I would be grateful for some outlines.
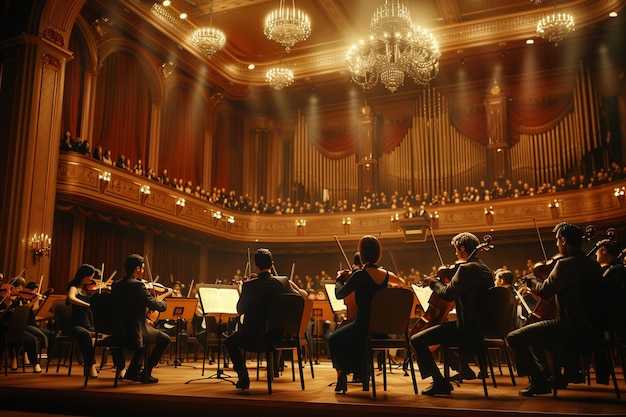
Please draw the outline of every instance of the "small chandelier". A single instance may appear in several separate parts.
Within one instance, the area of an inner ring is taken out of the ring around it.
[[[574,19],[572,15],[565,13],[554,13],[551,15],[546,16],[538,22],[536,30],[537,36],[541,37],[555,44],[555,47],[572,32],[575,30]]]
[[[394,92],[403,85],[406,74],[410,77],[419,85],[425,85],[437,75],[439,68],[439,60],[440,54],[436,40],[429,32],[413,24],[408,8],[397,0],[385,0],[384,4],[377,9],[371,20],[369,41],[362,41],[349,49],[346,59],[351,73],[351,79],[366,90],[375,86],[379,79],[390,92]]]
[[[266,80],[270,85],[270,86],[276,90],[279,90],[288,86],[292,84],[294,80],[294,75],[291,70],[286,68],[276,67],[268,70],[266,74]]]
[[[305,41],[309,36],[311,32],[311,27],[309,18],[307,14],[300,10],[295,8],[295,0],[292,0],[292,9],[284,6],[283,0],[280,0],[279,8],[272,11],[266,18],[264,29],[264,34],[269,40],[273,40],[285,47],[285,51],[289,53],[291,47],[297,42]]]
[[[209,27],[202,27],[195,30],[192,36],[192,42],[201,52],[205,56],[210,59],[212,55],[224,47],[226,40],[225,34],[219,29],[212,27],[213,2],[210,3],[210,10]]]

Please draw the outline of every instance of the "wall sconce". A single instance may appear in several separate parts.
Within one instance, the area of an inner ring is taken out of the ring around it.
[[[98,177],[100,182],[100,192],[103,192],[111,181],[111,173],[107,171],[101,171]]]
[[[304,235],[304,230],[306,226],[306,220],[304,219],[298,219],[300,220],[296,220],[296,226],[297,236],[301,236]]]
[[[551,217],[553,219],[557,219],[561,216],[559,214],[559,210],[560,204],[558,199],[554,199],[554,201],[548,204],[548,208],[550,209]]]
[[[430,216],[432,228],[434,229],[438,228],[439,224],[439,215],[438,211],[434,211]]]
[[[344,234],[350,234],[351,220],[351,218],[349,217],[347,218],[342,218],[342,223],[344,231]]]
[[[221,211],[217,211],[213,213],[213,225],[214,227],[217,226],[218,222],[222,219],[222,215]]]
[[[31,239],[28,246],[32,250],[33,258],[33,262],[36,263],[38,259],[44,255],[49,256],[49,252],[51,251],[51,238],[46,234],[41,233],[40,235],[35,234]]]
[[[140,189],[141,197],[141,203],[144,204],[147,198],[151,193],[151,189],[149,185],[141,185]]]
[[[186,203],[185,199],[181,197],[178,197],[176,201],[176,208],[177,214],[180,214],[182,210]]]
[[[398,230],[399,214],[397,213],[394,214],[396,215],[391,215],[390,219],[391,223],[391,231],[393,232]]]
[[[489,206],[489,207],[484,209],[485,217],[486,215],[486,220],[488,225],[493,225],[495,210],[494,212],[493,206]]]
[[[226,226],[228,231],[230,231],[232,227],[232,226],[235,222],[235,220],[234,216],[228,216]]]
[[[614,194],[618,201],[620,209],[624,207],[624,199],[625,197],[626,187],[622,186],[621,188],[617,186],[614,190]]]

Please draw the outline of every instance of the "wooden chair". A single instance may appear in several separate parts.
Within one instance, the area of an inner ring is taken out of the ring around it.
[[[513,386],[517,386],[512,365],[512,358],[510,353],[510,349],[506,341],[506,337],[508,333],[516,328],[517,316],[517,303],[511,291],[505,287],[492,287],[487,291],[487,295],[482,305],[481,322],[485,344],[487,349],[487,354],[491,350],[497,350],[498,356],[497,365],[502,376],[502,371],[500,358],[501,354],[504,354]],[[497,386],[493,370],[490,366],[492,381],[495,388]]]
[[[255,341],[254,346],[245,346],[245,351],[259,354],[264,353],[266,358],[267,366],[267,379],[268,393],[272,394],[272,382],[274,375],[274,352],[285,350],[295,350],[298,358],[298,364],[300,372],[301,386],[304,391],[304,385],[301,347],[299,334],[304,308],[304,299],[299,295],[291,293],[275,295],[270,302],[266,324],[265,341]]]
[[[374,355],[374,351],[384,351],[387,357],[390,349],[405,349],[409,358],[411,354],[411,349],[409,341],[409,322],[413,304],[413,292],[404,288],[386,288],[375,293],[371,305],[368,342],[370,371],[371,375],[373,397],[376,398],[376,393]],[[417,395],[418,390],[413,361],[409,360],[414,391]],[[386,391],[387,385],[386,366],[383,366],[383,386]],[[381,334],[387,336],[381,338]],[[400,336],[394,339],[393,336]]]
[[[75,341],[71,334],[71,321],[72,307],[63,300],[55,300],[51,308],[53,316],[53,328],[54,336],[53,341],[49,349],[46,367],[46,372],[48,372],[50,361],[55,354],[57,354],[57,364],[56,371],[58,374],[60,368],[62,351],[64,346],[69,347],[69,353],[68,376],[71,375],[73,356]]]
[[[99,293],[91,297],[90,304],[95,330],[95,337],[93,355],[94,358],[98,347],[112,350],[119,349],[123,351],[126,349],[121,337],[124,331],[124,327],[123,312],[117,304],[113,296],[108,293]],[[116,367],[114,383],[114,387],[117,387],[120,371],[122,371]],[[147,348],[145,348],[143,355],[144,368],[145,368],[147,359]],[[84,381],[84,387],[88,384],[89,377],[87,374]]]

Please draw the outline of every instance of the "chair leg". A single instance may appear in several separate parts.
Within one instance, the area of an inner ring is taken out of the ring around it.
[[[374,399],[376,399],[376,391],[375,376],[374,355],[374,351],[370,350],[370,369],[372,384],[372,394]]]
[[[303,390],[305,389],[304,375],[304,371],[303,370],[304,366],[302,362],[302,351],[300,346],[297,346],[296,351],[296,353],[298,357],[298,365],[300,377],[302,391]],[[293,363],[293,358],[292,360],[292,365]]]
[[[509,371],[509,373],[511,377],[512,385],[516,387],[516,382],[512,365],[512,361],[508,346],[504,346],[503,348]]]
[[[272,394],[272,384],[274,365],[273,356],[273,352],[272,352],[268,350],[266,353],[267,374],[268,394]]]

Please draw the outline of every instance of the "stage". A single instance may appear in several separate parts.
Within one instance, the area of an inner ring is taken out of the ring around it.
[[[258,382],[256,378],[256,362],[249,361],[251,384],[250,391],[237,390],[229,380],[206,378],[216,373],[216,365],[207,365],[203,373],[201,360],[194,362],[182,362],[181,367],[162,363],[152,374],[161,380],[157,384],[145,385],[136,382],[120,381],[117,388],[113,388],[113,368],[107,367],[101,369],[98,379],[91,379],[87,387],[83,388],[82,367],[75,365],[69,377],[64,366],[57,374],[51,363],[49,373],[33,374],[29,366],[24,374],[21,369],[9,372],[8,376],[0,375],[0,409],[12,412],[2,412],[3,416],[29,417],[49,415],[132,416],[170,417],[186,415],[237,416],[323,416],[327,417],[356,415],[367,416],[527,416],[542,414],[554,416],[571,416],[626,415],[626,386],[622,373],[617,374],[623,400],[617,400],[612,385],[583,384],[571,385],[565,390],[560,390],[556,399],[549,395],[527,398],[518,396],[518,390],[526,385],[524,378],[518,378],[518,386],[514,388],[505,367],[502,377],[496,369],[497,389],[489,382],[489,398],[484,398],[481,380],[466,381],[449,396],[437,397],[414,395],[410,376],[404,376],[401,369],[388,373],[388,390],[383,392],[382,375],[377,373],[377,399],[373,398],[371,391],[363,392],[360,384],[349,384],[347,394],[335,394],[331,383],[335,381],[335,373],[329,361],[325,360],[314,366],[315,379],[311,379],[310,367],[305,368],[305,391],[301,390],[297,369],[294,383],[289,362],[280,377],[274,380],[272,395],[268,394],[265,371],[261,369]],[[417,373],[419,391],[429,386],[430,380],[422,381]],[[225,376],[235,376],[234,372],[226,367]]]

